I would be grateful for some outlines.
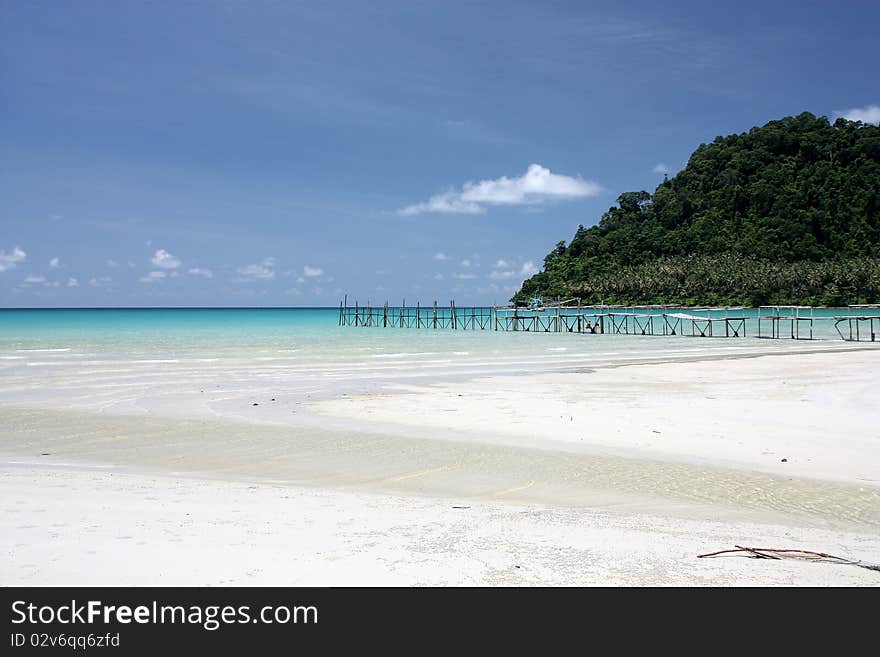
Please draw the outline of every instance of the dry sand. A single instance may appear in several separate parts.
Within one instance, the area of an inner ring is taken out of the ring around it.
[[[878,585],[878,573],[851,566],[807,562],[758,560],[739,557],[697,559],[696,554],[741,543],[767,547],[808,546],[839,555],[880,555],[880,536],[857,533],[738,522],[702,521],[546,507],[346,492],[321,489],[133,474],[108,469],[8,463],[3,468],[2,584],[105,585],[829,585]]]

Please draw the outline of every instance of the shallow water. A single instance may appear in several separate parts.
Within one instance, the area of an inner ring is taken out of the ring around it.
[[[289,486],[303,485],[447,497],[677,515],[710,519],[725,517],[823,527],[880,527],[880,488],[681,463],[432,439],[358,433],[355,425],[348,431],[324,431],[294,427],[285,428],[236,423],[120,417],[5,407],[0,415],[0,452],[10,456],[6,463],[60,468],[84,462],[101,463],[126,469],[166,472],[174,475],[266,482]]]
[[[147,369],[179,370],[192,366],[239,367],[244,364],[269,372],[280,367],[290,372],[323,372],[329,375],[363,372],[394,374],[418,369],[426,374],[475,369],[506,372],[545,370],[623,362],[637,358],[661,358],[715,354],[837,348],[845,345],[834,332],[832,316],[846,312],[843,308],[815,310],[814,341],[764,340],[753,338],[699,338],[683,336],[584,335],[564,333],[465,331],[338,326],[339,309],[318,309],[134,309],[0,310],[0,377],[27,368],[74,370],[83,375],[108,371],[139,373]],[[755,335],[757,310],[748,310],[747,331],[749,336]]]
[[[828,338],[814,341],[593,334],[474,331],[338,326],[339,309],[106,309],[0,310],[0,402],[45,404],[84,410],[138,414],[181,403],[182,395],[213,394],[233,398],[260,389],[312,400],[368,391],[388,382],[445,380],[480,376],[583,369],[636,363],[852,348],[854,344]],[[829,317],[841,310],[815,311]],[[878,348],[880,344],[862,344],[864,348]]]
[[[283,397],[293,425],[299,403],[382,389],[387,383],[425,382],[492,375],[584,369],[631,364],[854,348],[852,344],[830,339],[810,341],[541,333],[338,327],[338,309],[177,310],[0,310],[0,448],[8,453],[62,457],[237,478],[255,477],[286,483],[368,487],[431,494],[475,496],[579,505],[659,505],[668,511],[670,500],[692,507],[728,506],[751,513],[812,518],[816,523],[878,524],[877,489],[789,479],[682,464],[506,447],[360,433],[356,422],[344,431],[320,431],[305,427],[278,428],[245,424],[243,409]],[[205,421],[219,414],[243,423]]]

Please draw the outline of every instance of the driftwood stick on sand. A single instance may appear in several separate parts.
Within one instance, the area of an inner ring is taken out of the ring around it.
[[[840,557],[826,553],[799,549],[763,548],[748,547],[736,545],[734,549],[727,549],[698,555],[698,558],[714,557],[725,554],[744,553],[751,555],[751,558],[768,559],[773,559],[777,560],[787,558],[817,561],[821,561],[846,565],[852,565],[880,572],[880,565],[867,562]]]
[[[778,560],[782,558],[773,554],[767,554],[763,553],[758,549],[736,545],[735,547],[739,550],[748,552],[752,554],[755,558],[766,559],[771,559]]]

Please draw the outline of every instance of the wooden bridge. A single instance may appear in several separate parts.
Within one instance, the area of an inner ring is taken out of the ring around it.
[[[880,330],[880,311],[880,304],[866,304],[864,305],[850,305],[849,308],[852,314],[834,317],[835,323],[835,328],[842,339],[846,341],[865,341],[876,342],[878,330]],[[864,310],[875,310],[875,313],[865,313]],[[846,330],[842,329],[845,324]]]
[[[814,318],[812,306],[778,306],[762,306],[758,307],[757,326],[757,337],[779,339],[784,335],[792,339],[813,339]],[[769,325],[769,336],[763,329],[765,325]],[[783,333],[783,328],[789,329]]]
[[[513,332],[601,334],[616,334],[649,336],[660,335],[666,336],[687,335],[697,337],[746,337],[746,318],[742,308],[702,308],[683,310],[677,306],[598,306],[566,305],[567,302],[532,308],[512,306],[461,307],[451,300],[449,306],[441,307],[435,302],[430,306],[414,305],[389,306],[386,302],[383,306],[348,306],[347,298],[339,304],[339,326],[463,330],[485,330]]]

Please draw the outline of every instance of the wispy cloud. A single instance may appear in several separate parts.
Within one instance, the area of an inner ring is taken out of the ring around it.
[[[67,283],[67,287],[79,287],[79,283],[77,278],[73,277],[69,277]]]
[[[11,253],[7,253],[6,251],[0,250],[0,272],[4,272],[15,268],[20,263],[26,260],[26,253],[20,248],[16,246]]]
[[[60,266],[60,259],[57,257],[53,257],[49,262],[49,267],[55,269],[59,268]]]
[[[180,259],[163,249],[159,249],[154,254],[151,261],[154,266],[163,269],[175,269],[181,266],[182,263]]]
[[[317,277],[323,275],[323,269],[317,267],[313,267],[306,265],[303,269],[303,274],[307,277]]]
[[[870,124],[880,125],[880,106],[876,105],[870,105],[860,108],[853,108],[841,111],[834,111],[835,117],[842,117],[848,120],[855,121],[859,121]]]
[[[504,176],[496,179],[465,183],[460,190],[452,190],[431,197],[428,201],[408,206],[398,210],[399,215],[407,216],[429,213],[470,214],[484,214],[487,206],[502,205],[510,206],[539,204],[552,200],[570,200],[595,196],[603,191],[599,184],[579,177],[574,177],[553,173],[549,169],[538,164],[531,164],[523,175],[512,178]]]
[[[464,272],[466,273],[454,273],[450,276],[454,279],[463,280],[468,280],[475,279],[476,275],[472,273]]]
[[[665,175],[669,173],[669,169],[667,165],[663,163],[659,163],[653,167],[653,172],[659,174]]]
[[[151,271],[145,276],[140,278],[140,281],[144,283],[152,283],[161,281],[167,277],[167,273],[163,271]]]
[[[212,279],[214,276],[212,270],[204,268],[197,268],[191,268],[187,271],[190,275],[204,278],[208,279]]]
[[[89,280],[89,285],[96,287],[104,287],[108,285],[112,282],[112,277],[94,277]]]
[[[538,273],[539,269],[535,265],[533,261],[526,261],[522,266],[520,271],[520,275],[525,277],[529,277],[537,273]]]
[[[517,271],[516,266],[503,259],[500,259],[496,262],[495,267],[488,277],[493,280],[506,280],[529,277],[538,272],[538,269],[533,261],[525,261]]]
[[[433,254],[432,258],[435,260],[440,261],[445,261],[449,259],[448,255],[442,252],[438,252],[434,254]]]
[[[28,285],[35,284],[41,284],[46,282],[46,276],[29,275],[24,279],[24,283]]]
[[[240,277],[233,280],[237,282],[246,282],[262,280],[269,280],[274,279],[275,275],[274,267],[275,261],[273,257],[268,257],[258,264],[251,264],[237,268],[237,272]]]

